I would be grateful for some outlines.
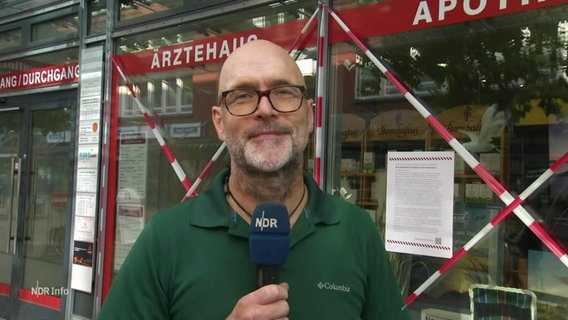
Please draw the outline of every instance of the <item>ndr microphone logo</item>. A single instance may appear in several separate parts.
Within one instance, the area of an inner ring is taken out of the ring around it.
[[[265,211],[262,211],[262,216],[257,218],[255,222],[255,227],[260,228],[261,232],[265,228],[278,228],[277,222],[277,218],[265,218]]]

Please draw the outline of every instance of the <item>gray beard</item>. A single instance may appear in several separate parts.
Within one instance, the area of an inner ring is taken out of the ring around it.
[[[246,175],[248,175],[252,184],[245,184],[245,189],[250,196],[261,201],[274,201],[283,202],[291,195],[293,179],[291,179],[297,172],[297,165],[294,164],[299,162],[297,161],[287,163],[284,167],[283,166],[280,170],[271,172],[260,171],[254,168],[251,171],[250,168],[242,168]],[[252,186],[258,184],[254,181],[261,181],[264,179],[276,179],[280,181],[279,185],[276,189],[270,188],[266,185],[260,188]]]
[[[294,181],[293,178],[297,176],[298,170],[302,171],[301,153],[294,152],[289,160],[283,166],[276,170],[268,171],[260,169],[247,161],[244,152],[235,152],[230,147],[228,148],[232,161],[243,174],[245,181],[243,181],[243,187],[250,196],[260,201],[276,201],[283,202],[291,193],[291,186]],[[258,181],[275,181],[279,181],[277,188],[270,188],[266,185],[261,188],[258,187]]]
[[[264,169],[248,161],[245,152],[246,137],[243,142],[239,139],[227,138],[226,141],[228,151],[230,155],[232,164],[237,167],[232,169],[240,172],[241,176],[243,189],[252,197],[260,201],[282,201],[291,194],[292,185],[299,179],[303,179],[302,175],[303,161],[303,153],[308,143],[308,132],[300,134],[294,141],[294,136],[291,137],[291,153],[288,160],[281,165],[283,166],[270,170]],[[286,132],[292,136],[293,131],[285,128],[279,127],[274,123],[267,123],[264,127],[271,127]],[[262,186],[257,185],[263,181],[267,183]],[[242,135],[245,137],[251,136],[246,132]]]

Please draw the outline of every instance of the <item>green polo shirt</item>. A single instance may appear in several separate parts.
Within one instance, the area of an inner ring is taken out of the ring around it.
[[[98,319],[226,319],[240,298],[256,289],[257,277],[256,267],[251,263],[248,246],[249,225],[230,208],[223,193],[223,180],[229,173],[226,168],[217,176],[208,190],[193,198],[156,214],[146,226],[128,255],[104,303]],[[289,284],[290,320],[309,319],[371,319],[394,320],[409,319],[408,313],[399,311],[404,304],[380,237],[367,212],[343,200],[326,194],[319,189],[311,177],[304,175],[309,197],[308,204],[291,231],[289,257],[280,270],[280,280]]]

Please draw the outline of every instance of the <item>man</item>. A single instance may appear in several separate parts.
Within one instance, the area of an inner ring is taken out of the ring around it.
[[[103,306],[99,319],[347,319],[407,319],[409,314],[401,310],[403,302],[377,230],[366,212],[341,199],[324,194],[309,175],[303,173],[303,154],[313,129],[312,101],[306,97],[304,80],[295,62],[281,47],[264,40],[255,40],[236,49],[224,63],[219,80],[219,105],[212,108],[212,118],[219,137],[226,142],[231,158],[231,166],[217,176],[209,189],[198,196],[156,215],[144,229],[123,265]],[[284,204],[288,210],[291,226],[289,255],[280,272],[283,283],[264,286],[257,289],[256,269],[250,260],[248,241],[252,213],[257,204],[266,201],[275,201]]]

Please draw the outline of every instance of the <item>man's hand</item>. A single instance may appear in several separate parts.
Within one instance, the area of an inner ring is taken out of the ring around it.
[[[274,284],[264,286],[239,299],[232,312],[228,317],[227,320],[265,320],[288,319],[289,307],[287,302],[288,294],[288,284],[283,283],[278,285]]]

